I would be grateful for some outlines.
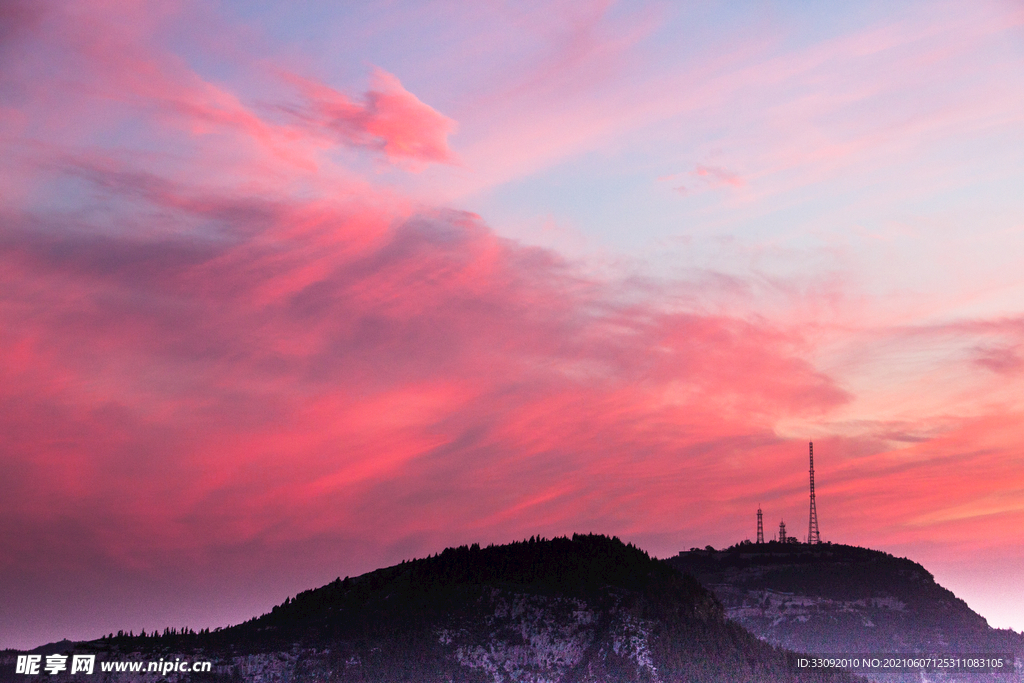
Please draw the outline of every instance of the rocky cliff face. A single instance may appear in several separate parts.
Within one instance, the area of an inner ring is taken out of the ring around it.
[[[867,549],[833,544],[743,544],[721,551],[692,549],[666,561],[672,566],[697,578],[723,603],[727,617],[767,642],[805,653],[1013,653],[1018,659],[1018,680],[1024,680],[1020,673],[1020,659],[1024,654],[1024,636],[1011,631],[993,629],[954,594],[936,583],[932,575],[916,562]],[[931,674],[927,680],[970,681],[1009,680],[1005,677]],[[883,680],[921,681],[920,675],[887,676]]]

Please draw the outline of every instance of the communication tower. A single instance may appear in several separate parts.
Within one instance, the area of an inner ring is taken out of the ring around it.
[[[810,468],[810,501],[809,524],[809,529],[807,541],[810,544],[821,543],[816,510],[814,477],[813,454],[813,442],[809,442]]]
[[[759,505],[757,512],[757,544],[764,544],[763,528],[762,519],[762,511]]]
[[[780,543],[787,543],[786,526],[784,521],[780,521],[778,539]]]

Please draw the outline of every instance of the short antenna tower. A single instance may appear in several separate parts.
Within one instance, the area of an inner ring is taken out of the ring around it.
[[[764,542],[763,530],[762,515],[762,511],[759,504],[757,512],[757,544],[763,544]]]
[[[813,442],[809,442],[810,470],[810,502],[808,544],[816,544],[821,542],[819,533],[815,499],[814,471],[813,460]]]

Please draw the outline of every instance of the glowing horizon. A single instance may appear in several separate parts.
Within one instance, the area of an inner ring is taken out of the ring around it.
[[[1008,3],[917,3],[812,9],[794,4],[671,6],[653,3],[396,3],[374,7],[223,2],[93,0],[73,4],[13,2],[0,11],[0,293],[0,446],[7,475],[1,485],[0,648],[167,626],[216,627],[248,619],[301,590],[453,546],[589,532],[620,536],[657,556],[754,537],[758,501],[769,533],[780,518],[800,530],[807,520],[807,441],[814,441],[817,509],[822,538],[910,557],[997,627],[1024,627],[1024,451],[1024,125],[1024,11]]]

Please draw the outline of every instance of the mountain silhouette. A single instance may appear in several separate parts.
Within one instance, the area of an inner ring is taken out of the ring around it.
[[[450,548],[434,556],[406,562],[301,593],[263,615],[239,625],[214,631],[118,636],[64,648],[70,653],[95,652],[98,661],[123,659],[150,660],[177,657],[214,662],[211,673],[167,676],[176,680],[421,682],[562,681],[771,683],[785,681],[858,681],[847,672],[799,670],[794,654],[756,639],[739,625],[727,620],[721,603],[691,577],[617,539],[596,535],[575,535],[571,538],[533,539],[501,546]],[[26,676],[11,677],[15,653],[7,653],[1,667],[8,680],[32,680]],[[109,680],[152,680],[126,674],[106,674]],[[61,680],[62,674],[38,678]]]
[[[699,580],[721,600],[727,616],[766,642],[805,653],[980,654],[1014,654],[1018,660],[1017,679],[989,674],[953,674],[942,677],[932,676],[929,680],[968,681],[1024,680],[1019,672],[1024,651],[1024,635],[994,628],[950,591],[937,584],[932,575],[919,564],[878,551],[839,544],[768,543],[755,545],[747,542],[723,550],[695,549],[665,560],[672,567]],[[879,681],[922,681],[920,674],[884,674]]]

